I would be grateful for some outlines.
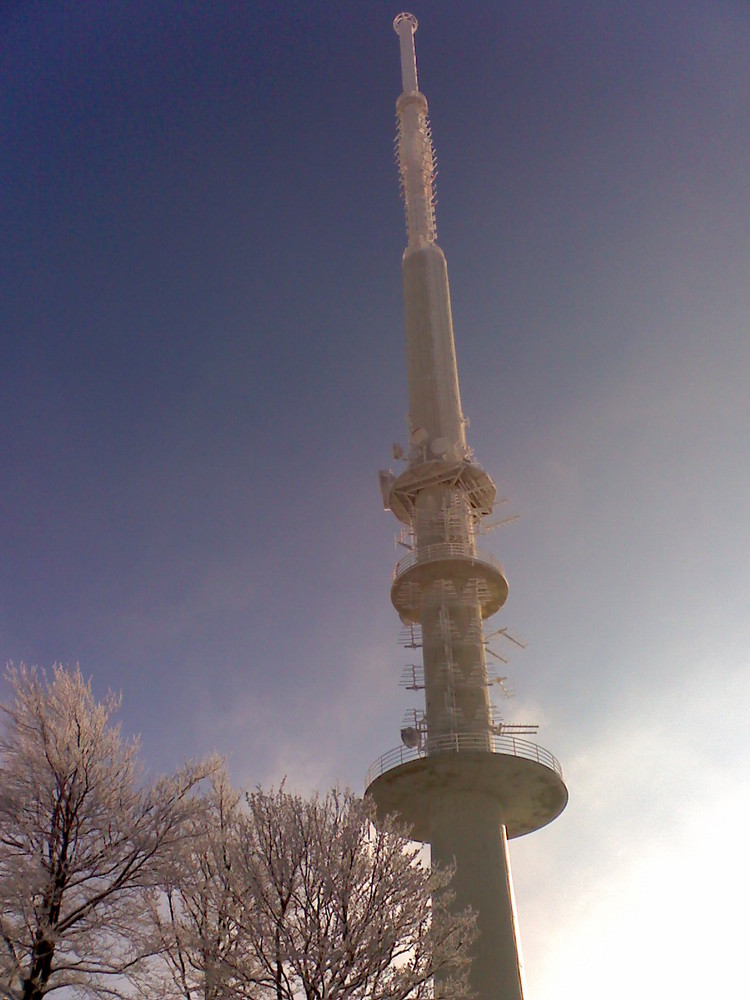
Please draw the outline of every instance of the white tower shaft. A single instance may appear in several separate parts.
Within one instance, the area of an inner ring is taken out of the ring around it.
[[[426,724],[416,749],[381,759],[368,776],[367,792],[375,801],[380,815],[398,811],[417,839],[430,843],[433,862],[456,867],[452,887],[457,907],[477,910],[479,935],[473,953],[471,983],[478,1000],[523,1000],[523,978],[506,839],[543,827],[561,811],[568,797],[556,760],[540,747],[496,734],[489,701],[483,622],[504,604],[509,589],[500,565],[477,550],[475,538],[477,523],[490,512],[496,494],[493,482],[469,457],[459,391],[447,267],[437,240],[434,205],[435,162],[425,96],[419,93],[414,42],[417,19],[404,12],[393,21],[400,43],[403,92],[398,99],[398,161],[405,204],[408,243],[402,259],[411,435],[408,467],[402,475],[380,474],[386,504],[412,532],[415,550],[397,566],[390,595],[403,623],[421,627]]]

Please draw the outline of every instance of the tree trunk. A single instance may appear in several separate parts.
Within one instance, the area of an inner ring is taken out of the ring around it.
[[[54,951],[54,943],[43,938],[39,938],[35,944],[30,974],[24,981],[22,1000],[42,1000],[46,992],[45,988],[50,976]]]

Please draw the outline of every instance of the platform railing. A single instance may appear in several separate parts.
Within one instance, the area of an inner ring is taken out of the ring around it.
[[[368,770],[365,783],[366,788],[377,778],[386,772],[401,765],[415,760],[446,753],[481,752],[514,756],[532,760],[551,769],[562,778],[562,769],[560,763],[550,752],[534,743],[512,736],[483,734],[479,733],[454,733],[431,737],[427,737],[416,747],[401,746],[388,751],[374,762]]]
[[[393,573],[394,581],[415,565],[453,558],[474,560],[491,565],[504,575],[503,567],[497,558],[482,550],[474,550],[468,544],[459,542],[442,542],[416,548],[396,564]]]

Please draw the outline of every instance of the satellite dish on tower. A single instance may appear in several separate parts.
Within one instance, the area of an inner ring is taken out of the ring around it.
[[[441,457],[446,454],[450,447],[450,443],[448,439],[444,437],[437,437],[431,443],[430,448],[433,454],[438,457]]]
[[[425,444],[429,437],[427,430],[422,427],[418,427],[413,430],[410,437],[410,444],[417,446],[421,446]]]
[[[414,727],[406,727],[401,729],[400,733],[403,744],[408,748],[412,749],[418,747],[419,743],[419,731]]]

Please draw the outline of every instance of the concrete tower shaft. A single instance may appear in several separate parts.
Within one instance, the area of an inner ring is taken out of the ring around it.
[[[462,414],[455,349],[447,265],[442,251],[435,242],[405,253],[402,262],[407,343],[407,364],[409,395],[409,416],[412,432],[421,430],[427,433],[431,448],[430,454],[436,455],[435,441],[446,446],[442,454],[449,452],[462,459],[466,454],[465,420]]]
[[[523,976],[506,840],[543,827],[562,811],[568,798],[559,765],[551,754],[494,721],[490,698],[483,622],[504,606],[509,589],[500,563],[476,547],[477,528],[493,507],[497,491],[489,475],[470,459],[459,390],[447,266],[437,240],[434,204],[435,160],[424,95],[419,93],[414,42],[417,19],[404,12],[393,21],[400,43],[403,92],[397,100],[399,169],[406,210],[407,244],[402,261],[409,396],[410,441],[406,469],[399,475],[380,473],[384,503],[405,527],[409,553],[395,568],[390,597],[403,623],[419,634],[422,651],[421,684],[426,702],[419,725],[402,730],[403,746],[384,755],[368,772],[365,793],[374,800],[379,816],[398,812],[416,839],[430,844],[433,862],[456,866],[453,887],[456,907],[472,906],[477,912],[479,935],[473,954],[471,984],[479,1000],[523,1000]]]

